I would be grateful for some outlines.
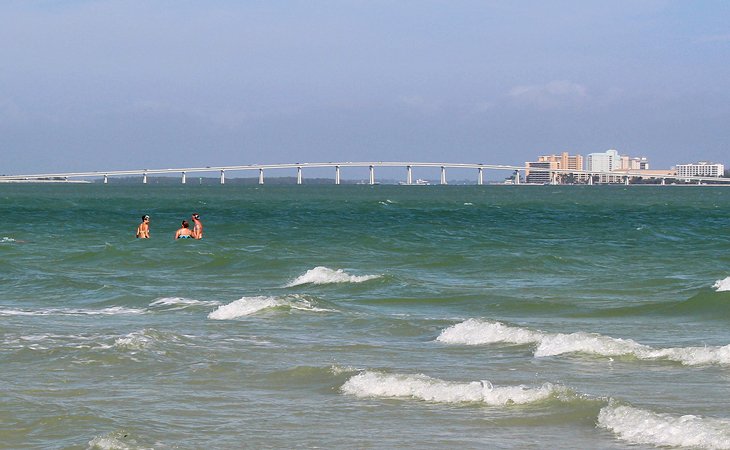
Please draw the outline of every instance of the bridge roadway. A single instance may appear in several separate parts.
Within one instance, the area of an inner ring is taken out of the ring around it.
[[[657,174],[648,174],[632,170],[609,172],[602,172],[566,169],[552,169],[510,165],[499,165],[475,163],[415,162],[398,162],[379,161],[375,162],[326,162],[304,163],[266,164],[177,168],[143,169],[79,172],[49,173],[17,175],[0,175],[0,181],[28,181],[54,179],[68,180],[78,178],[102,178],[106,184],[109,177],[138,175],[142,175],[142,182],[146,184],[148,175],[170,174],[174,173],[181,174],[181,183],[186,183],[186,175],[190,173],[205,173],[216,172],[220,174],[220,183],[225,184],[225,172],[258,171],[259,184],[264,184],[264,170],[297,169],[297,184],[302,184],[302,171],[306,168],[335,168],[335,184],[340,184],[340,169],[344,167],[369,167],[369,184],[376,184],[374,168],[379,167],[401,167],[406,169],[406,177],[405,184],[413,184],[412,171],[413,167],[430,168],[440,168],[440,184],[447,184],[446,169],[477,169],[477,185],[483,184],[483,170],[501,170],[521,173],[525,171],[540,173],[548,173],[551,181],[556,182],[557,174],[568,174],[590,176],[588,184],[592,184],[593,176],[610,177],[623,180],[627,185],[632,177],[661,179],[663,185],[666,180],[687,180],[699,183],[710,181],[730,184],[730,178],[693,176],[680,178],[675,175]]]

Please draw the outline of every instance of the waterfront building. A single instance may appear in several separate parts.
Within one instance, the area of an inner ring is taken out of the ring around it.
[[[724,165],[719,163],[710,163],[705,161],[701,161],[696,163],[682,164],[676,166],[676,170],[678,178],[695,176],[710,177],[722,177],[724,174]]]
[[[649,163],[647,157],[631,157],[627,155],[622,155],[620,158],[620,165],[619,170],[649,170]]]
[[[539,156],[537,161],[524,163],[527,167],[526,174],[526,182],[531,183],[545,184],[547,183],[558,182],[565,179],[568,174],[562,173],[551,174],[549,170],[529,170],[532,169],[558,169],[582,171],[584,163],[583,155],[571,155],[567,152],[563,152],[559,155],[545,155]],[[554,175],[555,179],[552,178]]]
[[[611,172],[621,168],[621,158],[617,150],[611,149],[605,152],[599,153],[589,153],[586,160],[587,164],[586,170],[590,172]]]
[[[550,169],[558,169],[558,163],[554,161],[537,161],[535,162],[526,162],[525,178],[527,183],[542,184],[547,184],[552,182]],[[544,169],[542,170],[533,170],[535,169]]]
[[[563,152],[559,155],[546,155],[538,157],[538,162],[554,162],[558,164],[556,168],[561,169],[575,170],[579,171],[583,170],[584,163],[583,162],[583,155],[571,155],[567,152]]]

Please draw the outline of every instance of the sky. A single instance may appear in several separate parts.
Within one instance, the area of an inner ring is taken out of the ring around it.
[[[651,169],[704,160],[730,165],[730,1],[590,0],[512,1],[430,0],[233,1],[223,0],[0,0],[0,174],[334,161],[410,161],[522,165],[544,154],[565,152],[584,154],[616,148],[621,154],[649,157]]]

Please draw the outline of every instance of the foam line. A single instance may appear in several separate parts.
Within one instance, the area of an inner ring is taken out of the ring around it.
[[[667,414],[662,414],[625,405],[617,405],[612,402],[600,410],[598,418],[598,425],[616,434],[620,439],[635,444],[646,444],[656,446],[686,447],[708,449],[730,449],[730,420],[725,419],[705,418],[699,416],[689,415],[678,416]]]
[[[717,280],[713,286],[713,287],[717,292],[730,291],[730,277],[727,277],[721,280]]]
[[[361,276],[351,275],[340,269],[334,270],[323,266],[319,266],[309,270],[305,273],[286,285],[286,287],[292,287],[307,284],[316,284],[314,285],[341,283],[359,283],[378,278],[381,275],[365,275]]]
[[[408,398],[443,403],[454,403],[477,402],[495,406],[501,406],[513,404],[526,404],[541,401],[560,391],[562,389],[547,383],[537,389],[524,386],[515,386],[495,387],[488,381],[475,381],[464,383],[451,382],[429,377],[425,375],[387,374],[369,371],[365,371],[350,378],[340,389],[343,393],[363,398],[367,397],[384,398]]]
[[[229,320],[241,317],[252,315],[267,309],[280,308],[287,308],[291,310],[296,310],[314,312],[334,312],[334,310],[315,307],[311,302],[297,295],[284,297],[263,296],[244,297],[228,304],[219,306],[216,310],[208,314],[208,318],[215,320]]]
[[[539,357],[554,356],[571,353],[585,353],[609,357],[618,356],[633,356],[639,359],[648,360],[664,359],[678,362],[685,365],[730,364],[730,345],[722,346],[688,347],[667,348],[659,349],[638,343],[630,339],[615,338],[594,333],[578,332],[568,334],[560,333],[549,333],[505,325],[499,322],[489,322],[473,319],[472,318],[443,330],[436,340],[448,344],[475,345],[483,345],[499,343],[522,344],[535,344],[534,356]]]

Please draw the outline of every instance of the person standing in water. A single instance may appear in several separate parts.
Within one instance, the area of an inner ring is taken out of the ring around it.
[[[136,232],[136,237],[142,239],[150,239],[149,227],[149,223],[150,219],[149,215],[142,215],[142,221],[139,225]]]
[[[191,216],[194,224],[192,232],[192,237],[195,239],[202,239],[203,235],[203,225],[199,218],[199,214],[194,212]]]
[[[175,235],[175,239],[187,239],[192,238],[192,233],[190,229],[189,228],[189,223],[185,220],[183,220],[181,224],[181,228],[177,230]]]

